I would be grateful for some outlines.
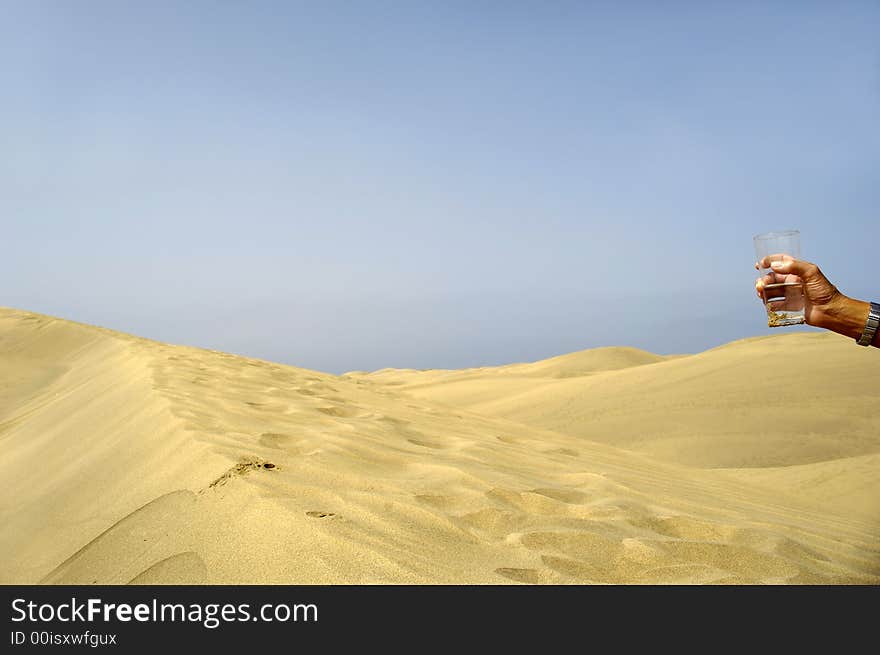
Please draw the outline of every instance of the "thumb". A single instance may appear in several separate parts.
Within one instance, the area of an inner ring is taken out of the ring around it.
[[[806,281],[819,275],[819,270],[816,265],[806,261],[793,259],[772,261],[769,265],[774,272],[782,274],[793,274],[798,276]]]

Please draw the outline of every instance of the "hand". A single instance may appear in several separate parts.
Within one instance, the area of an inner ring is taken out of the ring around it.
[[[755,286],[757,295],[774,311],[782,309],[804,310],[806,323],[813,326],[831,328],[841,310],[841,305],[847,300],[823,274],[815,264],[795,259],[788,255],[777,254],[766,257],[755,265],[756,269],[773,269],[769,273],[756,280]],[[764,292],[766,285],[802,282],[803,293],[789,293],[782,299],[767,303]]]

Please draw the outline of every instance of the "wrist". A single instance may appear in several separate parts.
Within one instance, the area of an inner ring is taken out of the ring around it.
[[[838,296],[822,310],[822,321],[816,325],[857,340],[864,331],[870,310],[870,303],[850,298],[838,292]]]

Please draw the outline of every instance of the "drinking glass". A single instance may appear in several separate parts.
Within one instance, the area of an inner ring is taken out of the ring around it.
[[[801,324],[805,323],[803,282],[798,276],[776,273],[769,267],[760,269],[763,282],[763,298],[768,318],[768,327],[777,327]],[[788,258],[799,259],[801,255],[800,248],[800,234],[798,230],[787,230],[759,234],[754,237],[755,252],[759,262],[766,258],[769,264],[775,261],[782,261]]]

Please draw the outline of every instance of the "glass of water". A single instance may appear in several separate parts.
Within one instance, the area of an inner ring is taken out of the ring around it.
[[[805,323],[804,310],[804,296],[802,280],[798,276],[776,273],[769,267],[760,269],[763,282],[763,298],[767,313],[769,327],[777,327],[801,324]],[[768,264],[793,258],[798,260],[801,256],[800,247],[800,233],[796,230],[788,230],[759,234],[754,237],[755,250],[758,262],[768,257]]]

